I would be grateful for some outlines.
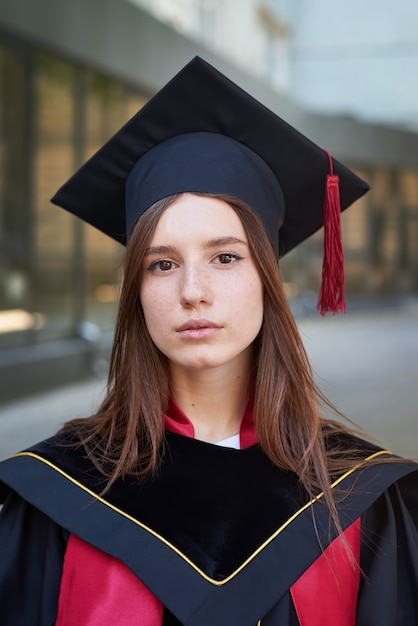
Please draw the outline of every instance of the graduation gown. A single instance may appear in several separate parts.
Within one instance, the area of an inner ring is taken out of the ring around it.
[[[379,464],[365,469],[354,468],[336,481],[334,487],[350,492],[339,507],[340,521],[355,555],[357,548],[363,575],[355,574],[333,526],[320,496],[309,502],[292,473],[275,469],[256,444],[240,450],[219,447],[167,431],[164,458],[158,478],[141,481],[131,476],[117,481],[105,496],[100,495],[104,487],[103,478],[85,457],[83,451],[69,446],[71,431],[41,443],[0,464],[0,501],[6,503],[0,516],[0,620],[9,626],[79,626],[183,624],[189,626],[332,626],[414,626],[418,623],[418,472],[414,463]],[[385,459],[390,453],[364,445],[364,458]],[[100,593],[106,609],[100,610]]]

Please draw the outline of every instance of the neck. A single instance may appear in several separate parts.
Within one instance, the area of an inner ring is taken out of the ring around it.
[[[171,376],[171,392],[176,403],[192,422],[196,439],[212,443],[220,441],[239,432],[240,425],[246,402],[250,374],[249,369],[245,372],[239,371],[232,367],[228,372],[216,370],[195,371],[174,370]]]

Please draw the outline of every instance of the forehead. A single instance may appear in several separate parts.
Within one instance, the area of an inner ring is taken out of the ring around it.
[[[189,193],[185,193],[166,209],[159,220],[151,240],[151,244],[167,242],[159,240],[165,239],[205,241],[221,237],[235,237],[247,242],[247,237],[242,222],[233,208],[226,202],[220,199],[202,195],[196,195]]]

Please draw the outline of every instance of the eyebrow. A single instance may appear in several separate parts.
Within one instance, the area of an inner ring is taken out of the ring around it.
[[[220,246],[235,244],[242,244],[248,246],[247,242],[243,240],[233,236],[226,236],[218,238],[212,239],[205,242],[202,247],[205,249],[208,249]],[[176,252],[176,248],[174,246],[166,245],[162,245],[158,246],[152,246],[146,249],[145,256],[156,254],[168,254]]]
[[[160,246],[154,246],[147,248],[145,252],[145,256],[151,255],[154,254],[168,254],[176,252],[176,248],[172,246],[162,245]]]
[[[247,242],[243,241],[243,240],[233,236],[224,236],[226,237],[215,238],[217,239],[212,239],[206,242],[203,247],[205,248],[209,248],[216,247],[220,245],[240,244],[248,245]]]

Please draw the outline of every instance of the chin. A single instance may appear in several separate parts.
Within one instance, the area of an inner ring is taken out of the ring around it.
[[[214,355],[202,354],[196,354],[194,355],[190,355],[189,358],[175,359],[169,359],[174,367],[182,369],[186,371],[197,371],[211,369],[224,366],[229,362],[229,359],[216,358]]]
[[[208,359],[202,359],[194,361],[185,363],[179,363],[178,365],[185,370],[196,371],[201,371],[213,369],[220,367],[226,363],[222,362],[214,362]]]
[[[205,371],[212,371],[219,368],[228,371],[228,370],[247,366],[247,359],[242,359],[242,355],[235,355],[222,357],[214,355],[209,355],[197,355],[188,359],[184,359],[176,361],[173,361],[173,365],[186,371],[194,372]]]

